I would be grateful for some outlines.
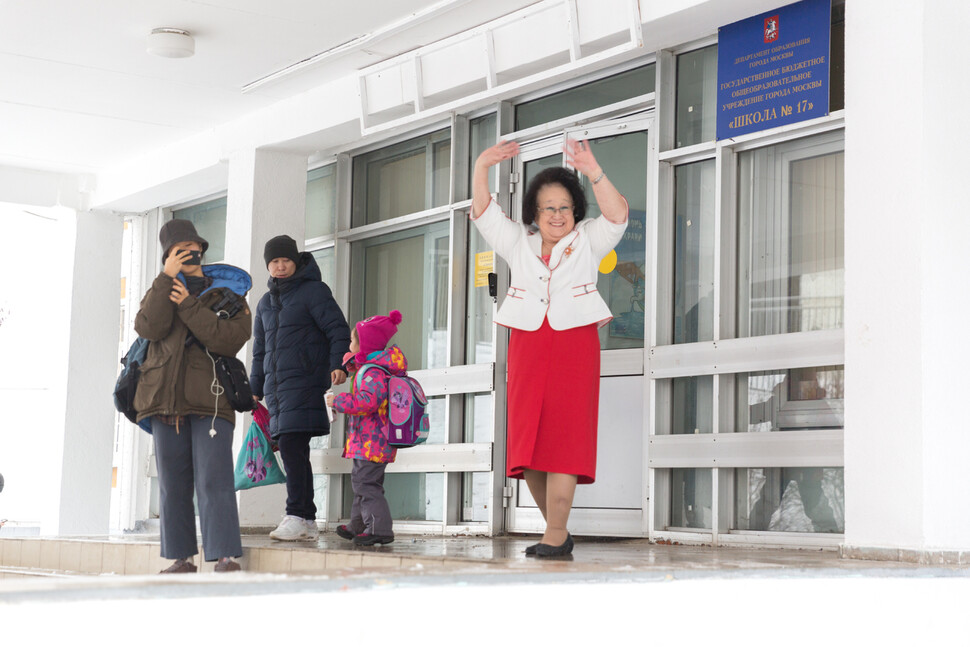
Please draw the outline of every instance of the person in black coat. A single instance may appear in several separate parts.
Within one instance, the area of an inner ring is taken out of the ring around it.
[[[348,324],[329,287],[322,281],[319,267],[311,254],[298,252],[296,242],[287,235],[271,238],[265,245],[264,256],[270,275],[267,292],[258,303],[254,324],[253,360],[250,380],[255,399],[265,398],[270,415],[270,434],[277,441],[287,477],[286,513],[278,527],[269,536],[282,541],[314,539],[318,536],[309,445],[311,437],[329,434],[330,426],[324,395],[331,386],[343,383],[347,376],[342,366],[343,356],[349,351],[350,333]]]

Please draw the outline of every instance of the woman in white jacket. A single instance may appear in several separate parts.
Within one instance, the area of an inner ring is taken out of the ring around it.
[[[597,271],[602,259],[619,243],[627,224],[628,204],[597,163],[587,143],[567,140],[565,148],[568,164],[589,179],[602,216],[586,220],[586,197],[576,172],[562,167],[544,169],[530,184],[523,199],[522,224],[509,220],[491,197],[488,184],[488,168],[519,153],[517,143],[502,141],[480,154],[474,166],[472,219],[485,239],[511,267],[510,287],[494,321],[511,329],[508,358],[508,428],[507,475],[525,480],[547,524],[541,542],[527,548],[526,554],[552,558],[570,554],[574,543],[566,528],[576,485],[595,482],[600,359],[598,328],[613,317],[597,290]]]

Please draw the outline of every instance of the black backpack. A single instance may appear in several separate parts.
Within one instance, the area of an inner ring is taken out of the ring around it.
[[[115,407],[119,412],[123,413],[128,420],[139,425],[146,432],[151,433],[150,421],[146,419],[137,424],[137,412],[134,408],[133,404],[140,374],[140,366],[144,363],[150,341],[139,336],[131,345],[125,355],[120,361],[123,367],[114,387],[113,396]]]

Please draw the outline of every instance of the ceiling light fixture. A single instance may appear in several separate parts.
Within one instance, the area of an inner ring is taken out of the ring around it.
[[[193,56],[195,49],[194,40],[188,31],[175,28],[154,28],[148,38],[146,51],[151,54],[168,58],[183,58]]]

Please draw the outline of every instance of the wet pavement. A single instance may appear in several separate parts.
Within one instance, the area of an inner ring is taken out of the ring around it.
[[[492,645],[510,642],[567,645],[593,643],[749,645],[753,642],[777,641],[787,645],[853,645],[970,644],[970,620],[962,607],[970,595],[970,567],[934,567],[898,562],[843,559],[833,550],[719,547],[653,544],[645,540],[577,538],[571,559],[544,560],[525,556],[524,551],[537,537],[435,537],[399,535],[393,545],[359,549],[329,532],[314,542],[276,542],[265,536],[244,536],[243,572],[224,574],[156,575],[159,564],[157,536],[0,540],[0,633],[6,645],[44,637],[65,642],[94,631],[100,638],[124,637],[145,645],[171,645],[176,639],[189,644],[264,642],[295,638],[302,642],[398,642],[408,645]],[[25,566],[35,553],[51,567]],[[101,562],[85,561],[84,555],[101,553]],[[63,568],[76,563],[89,573]],[[110,561],[126,551],[128,555],[118,563]]]

